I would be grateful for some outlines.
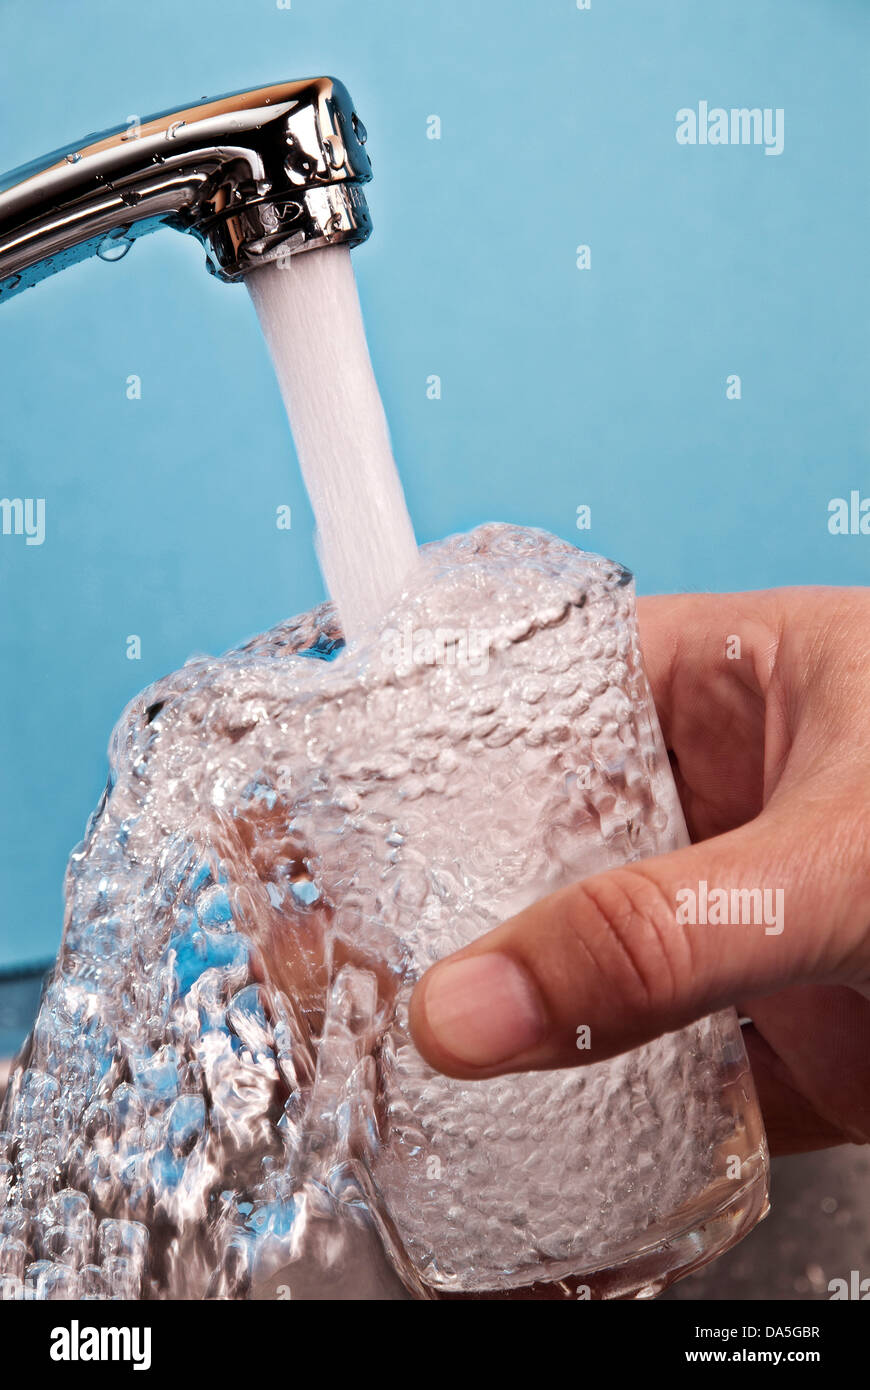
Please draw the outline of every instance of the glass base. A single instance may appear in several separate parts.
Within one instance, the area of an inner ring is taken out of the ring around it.
[[[755,1175],[728,1204],[699,1224],[688,1227],[676,1235],[661,1239],[615,1265],[569,1276],[555,1283],[536,1283],[506,1291],[482,1291],[468,1294],[436,1293],[438,1299],[485,1301],[571,1300],[586,1301],[652,1299],[664,1292],[670,1285],[714,1260],[747,1236],[769,1210],[767,1166],[763,1162]]]

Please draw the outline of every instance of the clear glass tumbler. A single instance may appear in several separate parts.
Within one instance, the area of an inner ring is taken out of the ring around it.
[[[540,532],[493,525],[430,547],[382,625],[345,650],[328,608],[283,625],[218,660],[199,658],[131,702],[112,739],[110,785],[69,865],[63,947],[5,1101],[0,1128],[1,1297],[267,1297],[278,1286],[329,1297],[338,1276],[391,1297],[378,1235],[406,1289],[419,1296],[556,1294],[597,1297],[646,1297],[734,1243],[766,1210],[764,1135],[737,1018],[729,1010],[603,1064],[467,1084],[432,1072],[413,1047],[406,1020],[411,990],[427,967],[538,898],[588,874],[685,844],[686,831],[638,648],[632,579],[624,569]]]
[[[432,1072],[412,1046],[406,1011],[413,986],[428,967],[539,897],[591,873],[684,845],[688,836],[638,648],[633,579],[622,567],[538,532],[492,525],[434,548],[425,573],[370,645],[341,658],[359,671],[306,710],[307,762],[297,766],[295,798],[317,889],[330,904],[333,940],[367,941],[388,964],[395,998],[377,1042],[379,1139],[367,1160],[393,1230],[423,1283],[441,1293],[480,1293],[571,1279],[592,1297],[649,1295],[739,1239],[766,1210],[766,1162],[763,1130],[736,1014],[725,1011],[608,1062],[576,1069],[464,1083]],[[344,805],[339,835],[328,818]]]

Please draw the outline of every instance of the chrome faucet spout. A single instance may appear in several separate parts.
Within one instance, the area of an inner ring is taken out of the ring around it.
[[[343,84],[327,76],[235,93],[127,124],[54,153],[0,178],[0,301],[61,269],[94,254],[117,260],[136,238],[164,226],[194,234],[206,248],[208,268],[224,281],[236,281],[256,267],[298,252],[339,243],[357,245],[370,235],[371,222],[363,188],[373,172],[365,147],[366,133]]]

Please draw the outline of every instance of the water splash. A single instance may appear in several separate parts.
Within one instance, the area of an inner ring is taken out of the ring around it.
[[[539,533],[490,527],[424,550],[420,568],[372,641],[346,652],[330,608],[281,626],[221,659],[200,658],[146,691],[126,711],[111,740],[109,787],[68,867],[63,949],[0,1113],[0,1295],[4,1297],[271,1297],[280,1286],[296,1297],[425,1297],[431,1291],[505,1290],[572,1274],[604,1289],[614,1266],[647,1261],[628,1290],[673,1267],[671,1240],[714,1211],[725,1242],[749,1213],[765,1167],[746,1060],[733,1012],[717,1016],[612,1062],[578,1071],[465,1084],[432,1074],[413,1049],[407,1031],[407,997],[423,968],[543,893],[587,872],[681,844],[685,832],[637,651],[630,586],[622,569]]]

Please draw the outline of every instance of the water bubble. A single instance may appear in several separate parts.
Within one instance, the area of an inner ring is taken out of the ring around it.
[[[125,1220],[106,1219],[101,1222],[99,1230],[99,1246],[101,1258],[106,1261],[116,1257],[122,1257],[130,1260],[135,1264],[143,1264],[149,1245],[149,1234],[147,1228],[142,1224]]]
[[[288,176],[296,182],[300,182],[300,176],[307,179],[313,175],[315,168],[315,163],[307,153],[298,146],[293,136],[288,134],[287,141],[290,151],[284,160],[284,169]]]
[[[345,152],[341,141],[338,136],[333,134],[324,138],[324,144],[328,161],[334,170],[338,170],[342,168],[345,162]]]
[[[179,1097],[172,1105],[167,1113],[166,1132],[167,1142],[175,1158],[185,1157],[190,1153],[205,1130],[207,1116],[204,1098],[200,1095],[189,1094]]]
[[[100,1267],[96,1265],[87,1265],[78,1271],[77,1292],[78,1299],[82,1301],[100,1301],[107,1300],[109,1296],[109,1288],[107,1279]]]
[[[302,875],[291,883],[291,892],[293,897],[299,905],[309,907],[320,901],[321,894],[316,884],[306,875]]]
[[[135,1301],[140,1297],[142,1272],[140,1265],[135,1261],[121,1256],[114,1256],[104,1261],[103,1269],[104,1277],[112,1300]]]
[[[22,1279],[27,1261],[27,1251],[24,1242],[12,1236],[0,1235],[0,1278],[7,1277]]]
[[[134,238],[129,235],[129,228],[119,228],[106,236],[100,244],[96,254],[102,260],[108,262],[119,261],[128,253],[133,243]]]
[[[210,927],[219,926],[230,922],[233,916],[231,903],[225,887],[216,885],[201,892],[197,904],[197,915],[201,924]]]
[[[89,1223],[76,1228],[59,1224],[46,1230],[41,1240],[41,1252],[44,1258],[74,1269],[79,1269],[90,1262],[93,1254],[94,1236],[97,1221],[89,1211]]]
[[[44,1224],[71,1229],[79,1229],[89,1224],[92,1217],[88,1197],[82,1192],[72,1189],[63,1189],[52,1196],[43,1209],[40,1218]]]
[[[174,1099],[178,1092],[178,1060],[176,1049],[171,1046],[162,1046],[153,1054],[142,1057],[130,1057],[130,1067],[134,1084],[147,1106],[156,1108]]]
[[[259,987],[255,985],[249,985],[236,993],[227,1009],[227,1023],[234,1033],[249,1049],[253,1055],[269,1052],[273,1045],[273,1035],[264,1010]]]
[[[75,1297],[76,1283],[75,1271],[71,1267],[46,1260],[32,1263],[26,1270],[25,1299],[44,1301],[67,1301]]]

